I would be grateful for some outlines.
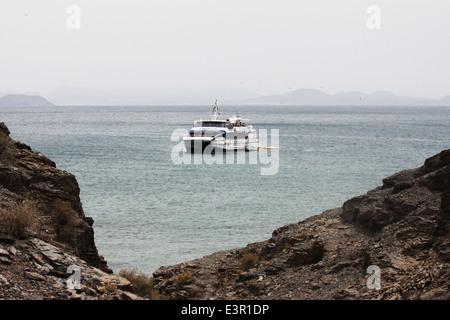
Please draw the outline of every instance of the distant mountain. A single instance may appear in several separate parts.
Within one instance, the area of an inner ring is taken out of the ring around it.
[[[330,96],[327,94],[318,90],[312,89],[297,89],[299,90],[294,90],[288,93],[272,95],[262,96],[258,98],[249,100],[248,99],[247,103],[252,103],[285,104],[296,104],[300,102],[308,104],[313,104],[315,105],[325,103],[323,102],[331,103]]]
[[[221,105],[300,105],[312,106],[317,105],[343,106],[450,106],[450,95],[440,99],[430,99],[417,97],[397,95],[389,91],[376,91],[370,94],[357,91],[344,91],[333,94],[329,94],[315,89],[299,89],[280,94],[266,95],[257,94],[249,90],[219,86],[195,90],[188,88],[158,89],[160,90],[144,88],[108,90],[100,90],[82,87],[64,86],[53,91],[45,93],[44,96],[57,105],[212,105],[217,98]],[[24,105],[28,106],[35,105],[52,105],[48,100],[33,94],[24,95],[14,94],[6,94],[0,101],[0,105]]]
[[[56,104],[59,105],[76,105],[97,104],[102,101],[107,105],[107,93],[103,91],[95,89],[80,87],[64,86],[57,89],[46,94],[46,96]]]
[[[212,87],[201,90],[194,90],[187,88],[177,88],[169,90],[159,90],[142,88],[132,89],[99,90],[81,87],[63,86],[44,95],[59,105],[145,105],[184,104],[213,104],[216,99],[220,99],[223,104],[238,104],[250,99],[254,99],[261,96],[247,90],[224,87],[220,86]]]
[[[18,107],[39,106],[51,106],[55,105],[42,97],[37,95],[14,94],[7,94],[0,98],[0,106],[7,107]]]
[[[357,91],[351,91],[339,92],[335,94],[328,94],[318,90],[312,89],[301,89],[282,94],[263,96],[257,99],[246,102],[251,103],[289,105],[360,105],[375,106],[379,105],[392,106],[410,105],[425,106],[436,106],[441,105],[446,106],[450,106],[450,96],[440,99],[430,99],[407,96],[400,96],[388,91],[376,91],[370,94],[364,93]]]
[[[441,100],[444,105],[450,105],[450,96],[447,96],[441,99]]]

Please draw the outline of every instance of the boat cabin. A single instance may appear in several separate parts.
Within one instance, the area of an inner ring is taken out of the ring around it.
[[[208,127],[221,128],[225,128],[232,129],[233,127],[232,123],[230,121],[226,120],[199,120],[194,123],[194,127]]]

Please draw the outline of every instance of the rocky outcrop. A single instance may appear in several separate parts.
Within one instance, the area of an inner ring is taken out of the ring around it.
[[[198,259],[173,266],[162,267],[153,273],[157,290],[173,299],[450,299],[450,165],[450,149],[426,160],[422,167],[400,172],[383,180],[383,185],[365,194],[346,201],[342,207],[330,210],[295,224],[284,226],[274,231],[270,239],[241,248],[220,252]],[[179,281],[188,275],[191,281]]]
[[[41,153],[35,152],[27,145],[9,138],[9,129],[1,122],[0,127],[0,206],[7,210],[19,207],[26,201],[37,213],[34,218],[38,220],[37,227],[35,233],[48,242],[63,246],[68,251],[85,260],[90,264],[106,271],[110,271],[102,257],[98,255],[94,240],[93,219],[85,216],[83,210],[79,195],[80,191],[77,181],[74,175],[65,171],[58,169],[53,161],[49,159]]]
[[[55,163],[39,152],[35,152],[27,145],[10,138],[8,128],[0,122],[0,299],[141,299],[131,292],[133,288],[129,281],[112,273],[105,260],[98,253],[94,240],[93,219],[85,216],[79,196],[80,189],[74,175],[56,168]],[[80,279],[74,286],[74,279]]]
[[[65,300],[69,299],[82,300],[138,300],[142,298],[132,293],[133,287],[129,281],[122,277],[105,272],[90,265],[85,261],[73,255],[69,254],[63,250],[40,239],[32,237],[23,240],[0,237],[0,299],[17,300]]]

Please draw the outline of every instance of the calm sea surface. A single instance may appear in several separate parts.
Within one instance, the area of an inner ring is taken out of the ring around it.
[[[268,239],[273,230],[288,223],[294,223],[330,208],[341,206],[346,199],[362,194],[381,184],[383,178],[401,170],[421,166],[426,158],[450,147],[450,107],[325,107],[261,106],[221,107],[222,117],[229,117],[237,111],[257,129],[279,129],[279,168],[275,175],[261,175],[262,163],[252,164],[175,164],[171,157],[172,149],[179,143],[170,139],[175,129],[189,129],[195,120],[209,117],[213,107],[187,106],[109,107],[85,106],[78,107],[0,108],[0,118],[10,129],[12,138],[23,142],[55,161],[58,168],[71,172],[77,177],[81,190],[81,198],[86,215],[94,218],[95,239],[99,252],[116,272],[124,268],[135,268],[150,274],[159,267],[201,257],[216,251],[244,246],[248,243]]]

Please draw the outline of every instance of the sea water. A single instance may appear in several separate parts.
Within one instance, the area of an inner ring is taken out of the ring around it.
[[[328,209],[338,207],[347,199],[362,194],[382,184],[382,179],[401,170],[421,166],[426,158],[450,147],[450,107],[433,107],[249,106],[222,106],[220,110],[223,117],[231,117],[236,111],[258,130],[279,130],[278,152],[279,166],[275,174],[261,175],[261,163],[230,164],[225,161],[221,164],[191,163],[178,164],[173,161],[173,151],[178,142],[170,138],[175,130],[190,128],[195,120],[209,118],[212,106],[77,106],[65,107],[0,108],[0,118],[10,129],[12,138],[23,142],[55,161],[58,168],[75,174],[81,189],[81,199],[86,216],[93,217],[96,246],[114,271],[136,268],[150,275],[160,266],[174,264],[208,255],[216,251],[245,246],[249,243],[268,239],[276,228],[299,221]]]

